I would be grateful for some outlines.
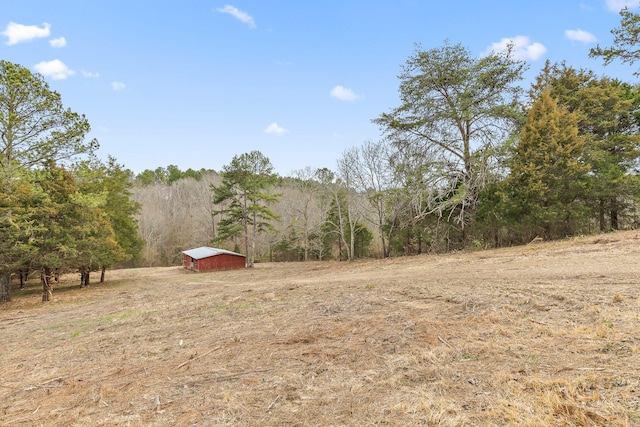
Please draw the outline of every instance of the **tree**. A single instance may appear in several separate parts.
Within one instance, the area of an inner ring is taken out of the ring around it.
[[[0,177],[0,188],[4,191],[11,191],[21,184],[29,186],[28,182],[16,183],[16,180],[24,180],[27,175],[26,169],[34,168],[48,161],[63,162],[83,154],[90,154],[98,148],[96,139],[86,142],[85,138],[91,128],[85,117],[63,107],[60,96],[56,91],[51,91],[41,75],[32,73],[26,68],[8,61],[0,60],[0,169],[2,173]],[[8,295],[11,271],[6,268],[7,263],[0,263],[0,295]],[[20,210],[12,206],[7,206],[7,211],[12,215]],[[19,241],[4,241],[8,246],[14,243],[20,245]],[[11,199],[5,199],[6,204],[17,200]]]
[[[590,50],[589,57],[602,57],[606,66],[618,58],[623,63],[633,64],[640,59],[640,15],[632,12],[625,6],[620,12],[621,20],[621,26],[610,31],[614,36],[614,41],[612,46],[607,48],[603,48],[598,45]],[[636,71],[633,75],[640,75],[640,71]]]
[[[318,220],[319,226],[311,237],[312,247],[317,259],[321,261],[331,255],[327,243],[331,231],[327,231],[326,225],[329,220],[331,207],[334,194],[332,190],[334,187],[335,174],[327,168],[317,168],[314,173],[314,177],[317,183],[318,212],[319,216]]]
[[[138,226],[136,217],[140,209],[140,204],[133,200],[131,190],[132,186],[131,173],[120,165],[110,155],[106,164],[96,160],[82,162],[75,166],[74,174],[80,191],[88,201],[88,208],[93,209],[93,221],[87,220],[87,223],[95,222],[94,227],[91,233],[85,234],[86,238],[91,237],[95,242],[95,249],[91,251],[91,266],[85,264],[87,277],[90,271],[101,270],[101,282],[104,281],[105,270],[120,262],[138,259],[144,243],[138,235]],[[88,242],[84,243],[90,246]]]
[[[547,89],[534,102],[529,112],[518,143],[515,147],[513,156],[510,162],[510,173],[506,183],[507,204],[510,208],[512,224],[521,228],[520,234],[524,240],[537,236],[548,238],[558,238],[574,234],[584,223],[584,204],[581,198],[585,193],[587,174],[590,166],[584,162],[585,139],[578,134],[578,124],[577,115],[558,105]]]
[[[598,221],[600,230],[619,229],[619,217],[624,215],[629,203],[640,190],[637,178],[633,172],[640,154],[639,118],[640,92],[629,84],[605,77],[598,77],[588,70],[577,70],[562,63],[551,65],[548,61],[532,88],[532,98],[538,97],[542,91],[548,90],[551,96],[557,100],[558,104],[576,115],[578,131],[586,140],[585,155],[591,167],[589,188],[585,198],[590,202],[593,218]]]
[[[347,253],[347,257],[349,261],[353,260],[355,256],[356,235],[362,227],[361,221],[364,217],[364,210],[362,206],[362,197],[356,190],[357,180],[356,166],[358,163],[358,149],[354,147],[343,152],[342,156],[338,159],[337,176],[337,191],[335,192],[334,205],[338,217],[337,222],[340,237]]]
[[[144,243],[139,236],[137,217],[141,208],[140,204],[132,199],[132,184],[130,172],[124,169],[113,157],[108,157],[108,163],[103,167],[104,175],[103,185],[106,196],[104,209],[115,235],[115,240],[126,256],[121,259],[112,258],[110,262],[106,262],[101,265],[104,274],[104,267],[111,267],[117,262],[132,260],[136,261],[139,257]]]
[[[37,252],[32,258],[30,262],[34,267],[41,270],[41,280],[43,288],[42,302],[49,301],[52,295],[52,281],[54,272],[74,264],[79,256],[77,235],[80,230],[87,230],[92,224],[83,224],[83,213],[78,199],[76,182],[71,173],[53,162],[48,162],[45,168],[36,170],[36,182],[46,195],[46,199],[37,215],[36,221],[44,226],[32,236],[34,244],[37,248]]]
[[[16,164],[25,167],[32,167],[47,161],[60,162],[84,153],[89,154],[98,148],[98,140],[84,141],[90,130],[89,122],[85,117],[63,107],[60,96],[56,91],[51,91],[41,75],[32,73],[26,68],[0,59],[0,167],[7,168]]]
[[[277,175],[273,173],[273,167],[268,158],[258,151],[254,151],[238,156],[234,156],[230,164],[223,167],[222,174],[222,182],[219,186],[211,185],[214,197],[214,204],[222,206],[213,213],[225,216],[220,222],[216,241],[222,241],[241,236],[244,242],[247,259],[247,267],[253,267],[255,260],[255,246],[257,234],[267,228],[271,227],[270,222],[278,217],[269,209],[268,204],[276,202],[279,197],[269,193],[269,189],[276,183]]]
[[[396,177],[391,161],[392,156],[389,145],[384,141],[376,142],[367,141],[353,152],[351,166],[353,168],[356,182],[356,188],[365,195],[374,212],[374,218],[370,221],[376,226],[382,247],[383,257],[390,256],[391,239],[396,230],[401,209],[404,204],[399,202]]]
[[[299,241],[303,261],[308,261],[312,246],[312,237],[319,230],[324,212],[319,196],[320,184],[314,179],[316,171],[310,167],[306,168],[294,171],[294,179],[283,181],[287,188],[283,189],[287,197],[282,196],[281,203],[281,218],[288,218],[288,223],[284,226],[289,229],[289,234],[284,237],[285,241],[280,244],[290,250],[294,239]]]
[[[400,76],[400,106],[374,120],[397,149],[404,152],[402,157],[407,161],[406,171],[420,177],[413,179],[438,194],[431,200],[430,212],[454,214],[463,230],[475,205],[479,192],[484,186],[485,173],[492,158],[494,145],[506,139],[513,130],[514,121],[519,118],[519,96],[522,90],[516,83],[521,79],[526,66],[524,62],[513,60],[511,56],[511,48],[501,53],[493,53],[481,58],[475,57],[464,47],[446,42],[443,47],[424,51],[418,47],[415,52],[407,61]]]
[[[11,300],[11,272],[27,268],[29,259],[38,251],[31,237],[42,230],[42,225],[35,221],[39,208],[43,205],[46,195],[33,183],[33,174],[23,169],[20,176],[13,175],[11,180],[5,176],[6,169],[0,168],[0,302],[5,302]]]

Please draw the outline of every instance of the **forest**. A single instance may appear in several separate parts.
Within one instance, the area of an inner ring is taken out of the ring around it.
[[[343,152],[333,168],[302,168],[288,176],[277,176],[266,154],[256,151],[236,155],[220,170],[182,170],[176,164],[134,173],[113,158],[97,159],[98,140],[86,140],[91,128],[85,116],[64,108],[60,94],[51,90],[43,77],[18,64],[0,60],[0,301],[10,301],[12,282],[37,274],[43,286],[43,301],[48,301],[58,273],[78,271],[81,286],[89,286],[91,273],[118,267],[177,265],[181,262],[181,251],[200,246],[215,246],[247,254],[247,267],[259,262],[323,260],[352,260],[365,257],[390,257],[500,247],[638,227],[640,223],[640,86],[563,63],[547,62],[528,89],[521,85],[528,63],[514,59],[510,49],[478,58],[464,46],[447,42],[431,50],[418,47],[405,63],[399,79],[400,104],[372,119],[381,128],[379,141],[366,141]],[[623,8],[613,47],[591,49],[591,55],[609,63],[615,59],[633,65],[638,59],[639,16]]]

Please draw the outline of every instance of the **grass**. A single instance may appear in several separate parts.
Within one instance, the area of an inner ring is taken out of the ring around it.
[[[615,240],[592,237],[502,250],[346,263],[313,263],[259,264],[254,269],[195,275],[180,268],[137,269],[108,272],[106,283],[80,290],[74,277],[64,292],[55,291],[52,303],[41,304],[39,294],[17,293],[15,300],[0,307],[3,350],[0,354],[0,425],[44,425],[55,426],[106,425],[157,426],[171,425],[310,426],[424,425],[429,426],[640,426],[640,350],[639,322],[640,248],[635,232],[615,234]]]

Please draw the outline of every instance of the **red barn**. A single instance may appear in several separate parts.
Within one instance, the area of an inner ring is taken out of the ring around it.
[[[246,267],[246,258],[244,255],[221,249],[206,247],[201,247],[194,249],[183,251],[183,267],[189,269],[199,272],[205,271],[220,270],[237,269]]]

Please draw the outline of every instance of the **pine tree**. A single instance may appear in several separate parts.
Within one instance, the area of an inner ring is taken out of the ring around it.
[[[273,173],[273,167],[268,158],[258,151],[253,151],[239,156],[234,156],[230,164],[223,167],[222,174],[222,183],[218,186],[212,185],[214,204],[221,207],[212,214],[223,214],[223,219],[219,222],[218,235],[215,241],[225,241],[239,237],[243,237],[247,262],[247,267],[253,267],[255,260],[255,247],[257,234],[271,226],[270,221],[276,219],[277,215],[269,209],[269,204],[278,201],[278,196],[270,193],[269,189],[277,182],[277,175]]]

